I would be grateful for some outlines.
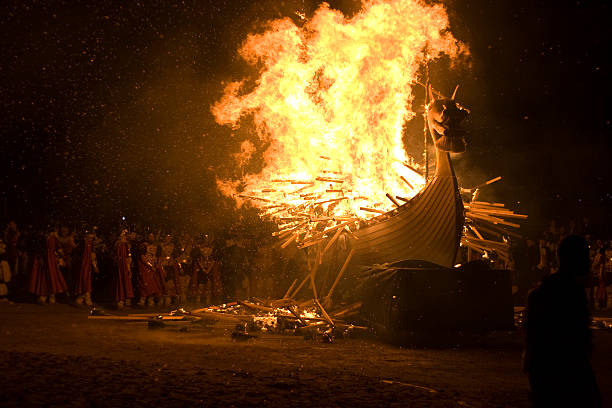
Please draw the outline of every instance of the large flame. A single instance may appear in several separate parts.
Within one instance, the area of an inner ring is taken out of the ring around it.
[[[236,182],[219,181],[219,187],[224,192],[252,200],[253,204],[274,212],[273,208],[320,208],[319,215],[368,218],[377,213],[361,209],[367,207],[385,211],[395,206],[385,195],[413,197],[425,183],[422,175],[411,169],[419,166],[407,154],[402,142],[402,126],[414,113],[410,109],[417,73],[426,59],[435,59],[445,54],[453,58],[462,52],[462,47],[448,31],[448,18],[442,5],[427,6],[418,0],[364,1],[361,11],[349,19],[325,3],[300,27],[288,18],[271,21],[268,30],[261,34],[249,35],[239,51],[241,57],[260,71],[255,84],[244,80],[227,84],[224,95],[212,108],[217,123],[238,128],[245,116],[252,115],[257,134],[268,148],[264,153],[265,167],[261,173],[245,176],[242,182],[247,188],[238,195]],[[253,145],[247,142],[235,159],[240,163],[252,154]]]

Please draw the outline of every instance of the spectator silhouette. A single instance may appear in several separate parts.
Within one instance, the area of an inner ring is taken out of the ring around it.
[[[592,349],[592,339],[589,327],[590,319],[584,287],[584,282],[589,272],[589,250],[586,240],[577,236],[568,236],[559,244],[558,253],[560,265],[559,270],[542,281],[540,285],[529,293],[525,328],[526,340],[523,364],[524,370],[528,373],[534,407],[600,407],[600,395],[590,363],[590,357]]]

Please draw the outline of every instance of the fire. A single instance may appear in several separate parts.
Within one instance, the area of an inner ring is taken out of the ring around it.
[[[239,52],[240,56],[259,71],[254,84],[245,79],[226,85],[223,97],[211,108],[218,124],[240,128],[243,117],[252,117],[257,135],[267,148],[263,154],[265,166],[261,173],[245,175],[241,181],[218,180],[219,190],[240,200],[244,199],[261,208],[264,214],[272,214],[299,225],[299,216],[367,219],[396,206],[385,194],[407,198],[414,196],[425,183],[414,158],[408,156],[402,142],[402,125],[416,114],[411,111],[412,87],[424,62],[445,55],[454,58],[464,51],[463,46],[448,32],[448,18],[442,5],[427,6],[416,0],[379,1],[364,1],[361,11],[349,19],[325,3],[300,27],[288,18],[270,21],[266,32],[248,35]],[[245,141],[235,159],[240,166],[253,155],[253,144]],[[240,182],[246,189],[238,192],[237,187]]]

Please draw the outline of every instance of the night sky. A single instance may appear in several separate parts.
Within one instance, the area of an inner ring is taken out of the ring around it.
[[[63,220],[71,222],[112,223],[124,216],[136,223],[207,227],[224,222],[231,205],[216,193],[214,177],[233,175],[229,155],[238,151],[241,139],[215,124],[208,107],[222,95],[222,82],[243,77],[249,69],[236,57],[236,51],[248,32],[260,29],[267,19],[289,16],[297,20],[296,9],[311,15],[320,3],[297,0],[283,2],[271,1],[161,1],[139,2],[6,1],[0,6],[1,48],[0,197],[3,206],[0,215],[35,223]],[[540,220],[546,215],[573,216],[588,213],[599,220],[612,209],[611,112],[606,103],[611,89],[611,66],[604,59],[611,49],[610,8],[606,1],[452,1],[447,2],[453,35],[469,45],[472,65],[449,73],[432,72],[433,85],[450,93],[455,83],[461,82],[459,100],[471,109],[469,151],[455,160],[459,181],[466,188],[499,175],[505,179],[485,192],[485,198],[504,201]],[[358,1],[329,2],[349,15],[359,8]]]

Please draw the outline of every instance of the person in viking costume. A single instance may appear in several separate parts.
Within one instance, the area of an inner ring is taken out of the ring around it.
[[[119,309],[125,306],[130,306],[134,295],[132,283],[132,274],[131,270],[132,262],[128,238],[128,231],[123,229],[115,245],[115,252],[116,268],[112,278],[113,286],[113,299],[117,308]]]
[[[67,292],[68,288],[59,267],[58,254],[58,237],[57,228],[54,228],[49,234],[46,239],[46,245],[37,252],[34,259],[28,287],[29,291],[37,296],[38,303],[43,304],[48,303],[53,305],[56,301],[56,294]]]
[[[139,299],[138,306],[154,306],[155,302],[155,298],[159,297],[162,293],[159,280],[156,276],[154,262],[155,264],[155,254],[157,249],[153,242],[140,242],[137,248],[137,280],[136,280]]]
[[[75,303],[78,305],[82,305],[93,306],[91,297],[92,287],[92,272],[98,273],[96,254],[94,250],[95,233],[86,232],[82,244],[82,248],[79,268],[75,280],[74,294],[76,295]]]
[[[179,254],[175,249],[176,245],[174,243],[171,235],[167,234],[164,240],[161,244],[161,253],[158,261],[161,266],[163,274],[164,284],[166,291],[163,303],[167,306],[173,303],[178,304],[180,295],[180,266],[177,257]]]

